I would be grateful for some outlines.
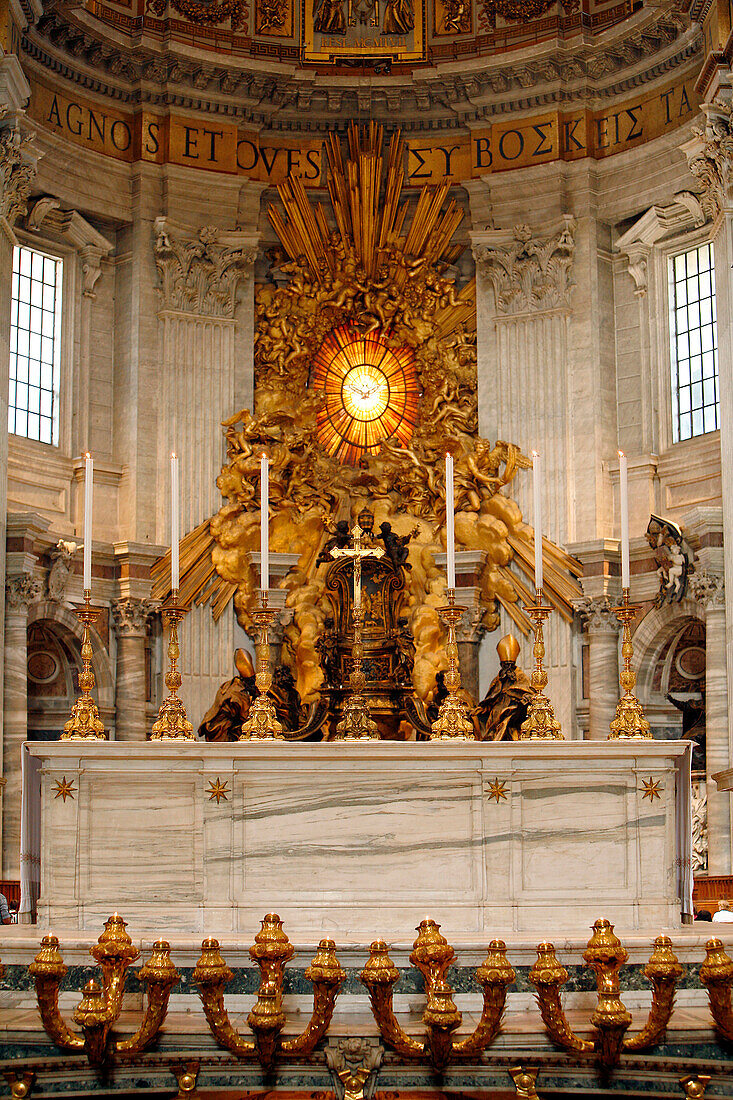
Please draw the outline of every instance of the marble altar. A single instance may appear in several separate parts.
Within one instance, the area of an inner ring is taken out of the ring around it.
[[[689,800],[683,793],[690,745],[680,741],[503,743],[459,742],[408,743],[379,741],[362,743],[36,742],[26,748],[41,764],[41,887],[37,918],[41,926],[96,931],[114,908],[123,913],[133,932],[251,935],[265,911],[278,911],[293,942],[329,934],[342,944],[366,944],[377,936],[405,938],[427,912],[437,920],[453,945],[516,932],[546,934],[588,926],[602,913],[621,929],[680,928],[684,889],[680,869],[689,858]]]

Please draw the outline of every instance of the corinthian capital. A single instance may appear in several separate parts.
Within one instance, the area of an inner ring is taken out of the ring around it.
[[[720,209],[730,204],[732,198],[731,191],[733,184],[733,125],[731,119],[731,105],[717,101],[701,106],[705,122],[704,128],[693,128],[694,138],[682,146],[688,161],[689,170],[696,179],[701,189],[699,197],[706,218],[714,218]]]
[[[239,280],[250,272],[257,255],[257,237],[240,232],[224,232],[215,227],[206,226],[193,233],[163,217],[158,217],[155,222],[154,255],[161,284],[159,288],[163,310],[179,311],[223,319],[234,318]]]
[[[27,204],[36,172],[36,155],[32,148],[33,135],[22,131],[17,121],[12,125],[8,125],[1,120],[6,116],[0,114],[0,175],[0,217],[12,228],[18,218],[24,216],[27,210]]]
[[[705,610],[714,609],[725,609],[725,588],[724,577],[720,574],[705,570],[699,570],[689,576],[689,585],[691,593],[696,602],[702,605]]]
[[[538,238],[527,224],[513,227],[510,240],[504,232],[479,233],[474,237],[473,252],[477,265],[493,283],[498,312],[505,314],[545,311],[569,305],[571,285],[571,270],[575,247],[574,235],[576,222],[572,216],[564,215],[562,229],[550,237]]]
[[[149,616],[154,612],[157,605],[148,600],[129,598],[116,599],[112,604],[113,621],[117,634],[123,636],[145,636]]]
[[[27,612],[29,605],[40,597],[42,589],[41,582],[28,574],[22,574],[8,579],[5,586],[6,606],[7,611]]]
[[[614,612],[618,602],[608,595],[594,597],[584,597],[573,602],[574,609],[578,614],[586,630],[590,633],[618,633],[621,625]]]

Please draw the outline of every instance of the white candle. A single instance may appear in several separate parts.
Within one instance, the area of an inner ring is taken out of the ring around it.
[[[268,459],[264,452],[261,457],[261,490],[260,497],[261,519],[260,544],[260,588],[265,591],[269,590],[269,486]]]
[[[532,451],[534,514],[533,512],[534,530],[535,562],[535,588],[538,596],[543,587],[542,523],[542,509],[541,500],[542,480],[541,459],[538,452]]]
[[[622,565],[622,588],[630,588],[629,531],[628,494],[628,466],[626,454],[619,450],[620,498],[621,553]]]
[[[172,452],[171,457],[171,586],[173,591],[177,593],[180,586],[180,526],[179,503],[179,460],[176,454]]]
[[[93,459],[88,451],[85,455],[85,493],[84,516],[84,545],[83,568],[83,591],[91,591],[92,530],[93,502]]]
[[[452,454],[446,453],[445,479],[446,487],[446,538],[447,560],[447,583],[448,589],[455,589],[456,585],[455,576],[455,537],[454,514],[454,462]]]

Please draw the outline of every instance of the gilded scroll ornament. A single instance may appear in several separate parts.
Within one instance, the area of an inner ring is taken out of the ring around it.
[[[164,16],[168,2],[173,9],[193,24],[201,26],[217,25],[230,19],[232,31],[239,30],[245,22],[248,9],[247,0],[220,0],[214,3],[206,3],[199,0],[148,0],[147,8],[159,17]]]

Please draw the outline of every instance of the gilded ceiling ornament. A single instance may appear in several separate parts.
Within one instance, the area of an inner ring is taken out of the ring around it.
[[[172,8],[192,23],[199,25],[215,25],[231,19],[231,27],[233,31],[240,29],[245,21],[248,9],[247,0],[221,0],[217,3],[208,3],[197,0],[148,0],[147,8],[159,17],[163,16],[169,3]]]
[[[484,6],[491,22],[497,13],[507,20],[526,23],[543,15],[555,4],[557,0],[483,0]]]

